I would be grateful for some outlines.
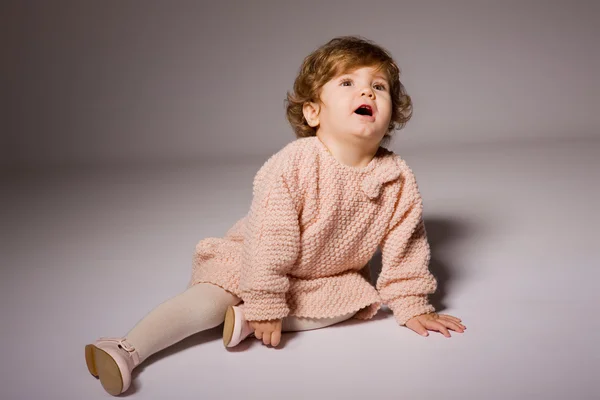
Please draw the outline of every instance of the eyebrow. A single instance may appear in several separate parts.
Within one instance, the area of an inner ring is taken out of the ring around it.
[[[379,73],[375,75],[373,75],[374,78],[383,80],[387,83],[389,83],[389,81],[387,77],[384,75]],[[356,75],[354,72],[350,73],[351,72],[347,72],[340,75],[339,78],[346,77],[344,76]]]

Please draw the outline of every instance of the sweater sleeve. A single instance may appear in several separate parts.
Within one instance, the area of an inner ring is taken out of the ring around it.
[[[245,305],[244,314],[249,321],[259,321],[280,319],[288,315],[289,311],[286,299],[286,293],[290,287],[287,273],[295,263],[300,251],[300,231],[298,213],[288,185],[281,172],[271,166],[266,166],[258,173],[254,185],[253,198],[244,234],[243,261],[240,277],[240,293]]]
[[[428,302],[428,294],[434,293],[437,288],[437,282],[429,270],[430,249],[422,216],[422,200],[411,171],[407,175],[388,231],[380,244],[382,257],[382,270],[377,282],[377,288],[383,301],[392,311],[398,323],[402,326],[413,317],[434,311],[434,307]]]

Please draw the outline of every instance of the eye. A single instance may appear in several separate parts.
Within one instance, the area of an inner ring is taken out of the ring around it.
[[[340,86],[350,86],[352,84],[352,80],[348,79],[345,79],[340,82]]]
[[[386,90],[386,88],[384,84],[383,84],[378,83],[373,86],[378,90]]]

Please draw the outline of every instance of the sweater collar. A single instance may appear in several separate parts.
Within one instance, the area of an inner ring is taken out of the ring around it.
[[[361,189],[369,199],[373,200],[378,198],[384,185],[397,179],[401,176],[402,170],[393,152],[383,147],[379,148],[376,155],[366,167],[353,167],[342,164],[331,154],[327,148],[318,137],[314,136],[312,139],[321,152],[334,164],[343,171],[347,172],[360,174],[364,175],[361,185]]]

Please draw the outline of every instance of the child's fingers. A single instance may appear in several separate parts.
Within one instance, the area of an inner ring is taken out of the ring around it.
[[[259,340],[262,340],[263,336],[263,332],[261,330],[257,329],[256,329],[254,333],[255,338]]]
[[[427,336],[429,335],[427,329],[418,321],[412,321],[411,323],[406,326],[410,328],[410,329],[423,336]]]
[[[451,321],[440,319],[437,320],[437,321],[445,326],[450,329],[461,333],[465,330],[461,327],[461,324]]]
[[[459,326],[463,329],[466,329],[466,326],[460,322],[455,319],[451,319],[446,317],[447,316],[442,316],[436,320],[441,321],[443,321],[453,323]]]
[[[265,332],[263,335],[263,342],[265,345],[269,345],[271,342],[271,332]]]
[[[441,332],[445,337],[451,337],[450,333],[449,333],[447,328],[442,324],[436,320],[430,320],[426,322],[426,328],[430,330],[433,330]]]
[[[450,315],[444,314],[438,314],[439,317],[442,318],[453,320],[455,322],[456,322],[460,323],[462,320],[456,317]]]
[[[272,333],[271,338],[271,345],[274,346],[278,346],[280,342],[281,338],[281,332],[280,330],[276,330]]]

